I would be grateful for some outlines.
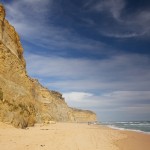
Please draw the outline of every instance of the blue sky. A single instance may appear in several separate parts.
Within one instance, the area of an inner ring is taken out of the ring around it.
[[[27,64],[27,70],[29,75],[39,80],[42,84],[50,89],[60,91],[63,95],[70,106],[85,109],[89,109],[94,111],[97,113],[98,119],[103,121],[150,120],[150,35],[150,2],[146,0],[67,0],[16,0],[14,1],[6,0],[5,5],[7,13],[7,18],[11,24],[15,27],[21,38],[24,49],[24,54]]]

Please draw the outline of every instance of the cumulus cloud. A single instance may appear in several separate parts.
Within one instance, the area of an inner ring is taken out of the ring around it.
[[[64,93],[63,95],[70,106],[75,106],[79,108],[85,109],[89,108],[96,112],[101,114],[103,114],[100,119],[98,115],[98,119],[105,121],[106,120],[113,120],[116,118],[121,120],[130,119],[132,120],[135,119],[141,118],[142,115],[145,114],[149,114],[150,112],[150,91],[115,91],[111,92],[107,92],[102,94],[96,95],[95,95],[92,93],[84,93],[76,92]],[[115,112],[115,116],[112,115],[112,116],[109,114],[114,114]],[[148,118],[142,118],[144,119],[150,119]]]
[[[88,98],[93,96],[94,95],[90,93],[80,92],[72,92],[68,93],[64,93],[63,95],[67,101],[71,100],[70,101],[78,102],[79,100],[79,102],[85,99],[88,100],[86,99],[90,99]]]
[[[114,110],[123,110],[131,108],[142,108],[147,105],[150,106],[150,92],[148,91],[113,91],[111,92],[105,92],[101,94],[96,95],[96,94],[84,92],[68,92],[63,94],[63,95],[68,103],[73,106],[75,105],[78,107],[85,107],[83,108],[90,107],[97,108],[105,110],[107,109],[110,110],[116,109]],[[150,109],[149,110],[150,112]]]

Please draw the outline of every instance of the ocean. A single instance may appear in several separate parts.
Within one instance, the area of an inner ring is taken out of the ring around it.
[[[127,130],[139,132],[142,132],[150,134],[150,121],[126,121],[122,122],[104,122],[100,124],[105,125],[106,125],[111,128],[123,130]]]

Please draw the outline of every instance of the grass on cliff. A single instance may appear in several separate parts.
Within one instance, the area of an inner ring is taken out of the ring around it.
[[[35,108],[33,104],[28,102],[29,103],[23,103],[22,101],[6,100],[4,101],[0,101],[0,119],[1,119],[0,121],[7,122],[9,122],[14,126],[18,128],[25,128],[29,126],[33,126],[35,123]]]

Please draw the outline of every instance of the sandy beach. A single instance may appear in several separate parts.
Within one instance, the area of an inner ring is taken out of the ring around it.
[[[26,129],[17,129],[9,125],[4,124],[0,122],[0,149],[3,150],[149,150],[150,148],[150,135],[148,135],[140,133],[125,131],[116,130],[105,127],[104,126],[92,125],[73,123],[59,123],[47,125],[36,125],[35,127],[31,127]]]

